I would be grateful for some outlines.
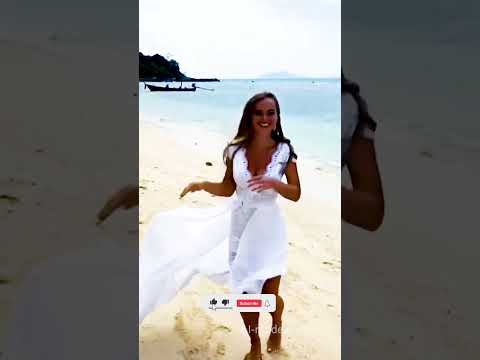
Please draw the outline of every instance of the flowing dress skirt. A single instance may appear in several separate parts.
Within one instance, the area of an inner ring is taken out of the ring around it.
[[[188,285],[193,276],[199,273],[222,285],[228,285],[233,293],[261,293],[265,280],[286,273],[287,245],[283,215],[275,201],[261,203],[247,204],[237,198],[225,205],[209,208],[181,208],[160,213],[154,217],[147,230],[140,250],[139,269],[139,323],[157,307],[168,302],[183,288]]]

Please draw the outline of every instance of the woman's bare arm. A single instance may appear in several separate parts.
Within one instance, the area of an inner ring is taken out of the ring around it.
[[[118,190],[113,194],[109,198],[100,211],[97,216],[97,224],[99,224],[106,220],[117,208],[129,209],[133,207],[138,206],[139,202],[139,189],[138,185],[134,185],[130,184]]]
[[[287,166],[285,172],[287,182],[286,184],[280,181],[277,184],[274,188],[281,196],[295,202],[299,200],[301,195],[301,190],[297,167],[296,163],[290,161]]]
[[[250,190],[259,192],[264,190],[273,189],[279,193],[282,196],[292,201],[298,201],[300,197],[301,193],[300,183],[297,168],[296,163],[292,162],[289,162],[286,168],[285,173],[287,180],[286,184],[279,180],[261,175],[251,178],[248,182]]]
[[[181,192],[180,199],[184,196],[189,192],[193,192],[202,190],[216,196],[231,197],[235,191],[236,185],[233,176],[233,167],[231,159],[227,159],[227,166],[223,180],[220,182],[207,182],[209,181],[191,183]]]
[[[374,142],[359,136],[354,136],[352,142],[347,161],[347,166],[350,173],[353,189],[348,189],[342,186],[342,219],[351,224],[373,232],[378,229],[383,222],[384,212],[384,199],[381,179],[377,165]]]

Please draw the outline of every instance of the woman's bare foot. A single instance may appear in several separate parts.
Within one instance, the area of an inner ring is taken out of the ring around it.
[[[261,344],[260,340],[256,341],[252,341],[251,344],[251,349],[249,353],[245,355],[244,360],[262,360],[261,348]]]
[[[270,353],[275,352],[279,352],[281,349],[281,341],[282,323],[281,321],[277,321],[277,322],[273,324],[269,338],[267,342],[267,352]]]

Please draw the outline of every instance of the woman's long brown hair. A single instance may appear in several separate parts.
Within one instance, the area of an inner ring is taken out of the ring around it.
[[[247,147],[253,138],[253,131],[252,120],[255,107],[258,102],[268,98],[273,100],[275,104],[278,119],[277,122],[276,129],[271,131],[271,137],[277,144],[282,142],[287,144],[290,149],[290,155],[287,163],[293,158],[297,158],[289,139],[285,137],[281,126],[280,109],[279,103],[275,95],[269,92],[262,92],[251,97],[247,102],[244,108],[237,133],[231,142],[226,147],[223,152],[223,157],[225,164],[228,157],[228,149],[232,146],[239,146],[234,152],[232,156],[232,160],[238,150],[243,147]]]
[[[377,124],[370,115],[368,111],[368,107],[366,102],[360,94],[360,88],[358,84],[350,80],[345,77],[342,68],[341,73],[341,92],[350,94],[353,97],[357,104],[358,108],[359,123],[364,124],[373,131],[375,131]]]

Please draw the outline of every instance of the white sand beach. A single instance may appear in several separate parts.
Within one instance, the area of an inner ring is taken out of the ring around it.
[[[109,58],[114,50],[106,45],[58,40],[55,44],[50,43],[46,34],[36,33],[31,41],[25,32],[25,40],[21,36],[9,38],[1,36],[0,43],[5,49],[4,65],[0,70],[2,85],[0,92],[6,100],[0,109],[2,128],[0,135],[0,197],[0,276],[9,280],[10,284],[0,284],[0,353],[4,351],[9,319],[17,287],[31,270],[39,264],[64,254],[81,252],[85,249],[94,247],[109,239],[127,238],[135,248],[138,244],[137,220],[135,212],[119,212],[102,226],[96,226],[96,214],[112,192],[128,183],[136,182],[137,149],[128,149],[121,130],[130,137],[131,121],[137,120],[138,98],[133,96],[138,84],[130,81],[127,76],[119,78],[117,64],[121,69],[131,49],[126,49],[114,65],[98,65]],[[94,68],[105,67],[102,80],[113,85],[108,92],[97,85]],[[130,105],[130,115],[116,106],[117,102]],[[100,58],[88,61],[84,54],[97,53]],[[115,136],[112,136],[112,122],[116,127]],[[75,324],[76,330],[84,329],[83,325]],[[81,67],[83,72],[71,71]],[[19,80],[20,73],[27,82]],[[25,82],[30,90],[25,92]],[[75,283],[65,284],[75,288]],[[124,91],[131,84],[130,91]]]
[[[288,273],[282,281],[280,291],[285,300],[283,353],[273,357],[266,353],[265,343],[269,333],[270,314],[260,316],[260,327],[264,358],[321,359],[340,359],[340,285],[340,227],[339,174],[325,168],[320,168],[312,161],[303,159],[299,153],[298,167],[302,188],[302,196],[299,202],[294,203],[284,199],[279,200],[286,217],[289,245]],[[179,200],[179,193],[188,182],[200,180],[221,181],[225,168],[222,162],[222,150],[229,139],[194,128],[183,129],[140,121],[140,240],[153,215],[157,212],[182,206],[212,206],[222,200],[203,192],[192,193]],[[203,309],[200,302],[203,296],[228,291],[204,278],[198,277],[170,303],[159,308],[147,317],[140,328],[140,356],[141,360],[156,359],[160,356],[170,359],[242,359],[249,348],[249,339],[239,314],[213,312]],[[206,162],[211,162],[213,166],[206,166]]]
[[[473,316],[478,306],[478,295],[474,295],[470,284],[474,284],[478,254],[478,241],[468,235],[476,233],[478,211],[474,210],[470,193],[480,181],[480,174],[471,160],[475,152],[466,147],[446,146],[438,141],[442,134],[434,134],[430,137],[396,131],[386,124],[381,124],[376,135],[376,148],[385,193],[385,219],[380,229],[373,234],[342,223],[342,260],[346,274],[341,280],[349,282],[352,289],[350,293],[351,317],[348,325],[353,332],[353,341],[355,345],[355,357],[360,359],[375,358],[380,354],[389,359],[424,359],[430,356],[435,359],[476,358],[478,354],[476,335],[477,317]]]

